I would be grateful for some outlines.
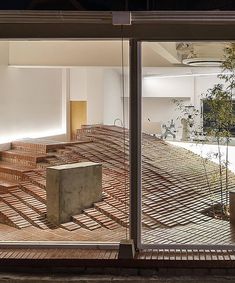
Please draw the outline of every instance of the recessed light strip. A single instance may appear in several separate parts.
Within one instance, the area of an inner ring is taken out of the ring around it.
[[[215,76],[223,74],[232,74],[231,72],[225,73],[220,72],[217,72],[213,73],[205,73],[191,74],[187,74],[171,75],[144,75],[144,79],[151,79],[155,78],[153,79],[172,78],[189,77],[193,77],[208,76]]]

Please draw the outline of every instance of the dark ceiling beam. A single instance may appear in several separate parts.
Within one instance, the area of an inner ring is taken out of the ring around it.
[[[16,38],[49,39],[53,38],[64,39],[75,39],[79,38],[84,39],[120,39],[122,36],[121,27],[112,25],[112,12],[83,12],[75,11],[69,12],[53,11],[49,12],[29,11],[15,11],[0,11],[0,38]],[[123,34],[124,38],[130,38],[154,40],[212,40],[219,37],[223,40],[227,40],[234,39],[235,21],[235,12],[201,12],[132,12],[132,25],[123,27]]]
[[[69,23],[100,24],[112,24],[112,12],[108,11],[20,11],[22,10],[12,11],[8,10],[6,11],[0,10],[0,23],[57,23],[61,23],[65,24]],[[233,11],[161,11],[149,11],[147,12],[143,11],[131,12],[132,24],[152,24],[169,23],[176,24],[180,23],[189,22],[196,24],[200,24],[206,22],[212,24],[232,22],[235,20],[235,12]],[[35,0],[38,1],[45,1],[43,0]]]

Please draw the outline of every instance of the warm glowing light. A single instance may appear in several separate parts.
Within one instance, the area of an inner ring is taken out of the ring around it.
[[[192,77],[209,76],[215,76],[220,75],[223,73],[219,72],[216,72],[212,73],[198,73],[184,74],[168,75],[146,75],[145,74],[144,79],[156,79],[173,78],[188,77]],[[233,73],[225,73],[227,74],[231,74]],[[223,75],[224,74],[225,74],[224,72]]]
[[[63,129],[51,129],[51,130],[36,132],[27,133],[23,134],[17,134],[6,136],[0,136],[0,144],[11,142],[15,140],[23,139],[28,138],[43,138],[60,135],[64,134],[67,132]]]

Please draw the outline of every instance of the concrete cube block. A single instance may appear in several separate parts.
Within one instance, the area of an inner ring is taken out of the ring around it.
[[[81,213],[83,209],[91,207],[93,203],[102,200],[102,165],[97,163],[89,162],[82,162],[80,163],[68,164],[64,165],[49,167],[47,169],[46,181],[47,203],[47,217],[50,222],[57,225],[70,221],[72,216]]]

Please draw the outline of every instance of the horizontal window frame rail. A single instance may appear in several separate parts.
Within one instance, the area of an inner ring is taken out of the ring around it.
[[[123,29],[118,25],[112,25],[112,12],[68,11],[2,11],[0,13],[0,39],[20,39],[41,40],[45,39],[50,40],[84,40],[82,39],[93,40],[104,39],[115,40],[122,38],[122,34],[125,39],[136,39],[144,41],[162,40],[160,41],[181,40],[229,40],[234,37],[235,19],[235,11],[170,11],[140,12],[131,12],[131,25],[124,25]]]
[[[48,23],[61,23],[66,24],[66,23],[107,24],[112,24],[112,11],[52,11],[44,10],[46,11],[34,10],[0,10],[0,23],[37,23],[41,24]],[[131,11],[131,22],[134,26],[136,24],[173,23],[211,23],[231,23],[231,21],[235,21],[235,11]]]
[[[13,11],[5,10],[7,11],[0,10],[0,24],[3,23],[41,23],[74,23],[99,24],[103,23],[108,24],[112,24],[112,12],[90,12],[82,11],[84,12],[74,11]]]

